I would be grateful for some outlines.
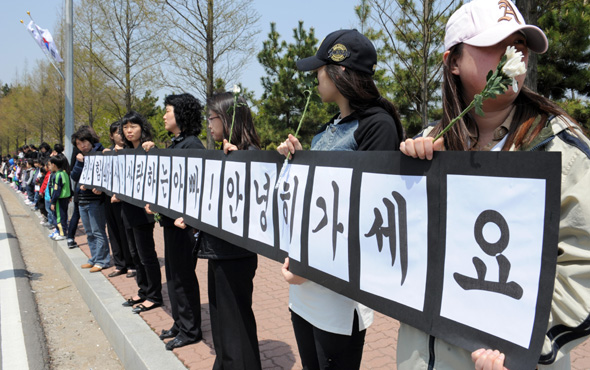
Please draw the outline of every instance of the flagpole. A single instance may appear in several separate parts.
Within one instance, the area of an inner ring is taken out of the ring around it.
[[[44,54],[48,60],[57,71],[64,80],[65,80],[65,76],[64,75],[57,65],[56,65],[52,59],[48,54],[48,53],[45,49],[41,48]],[[35,39],[29,30],[27,29],[27,33],[32,37],[35,42],[37,41]],[[23,20],[20,20],[21,24],[27,28],[27,26],[25,25]],[[27,13],[31,19],[32,20],[33,20],[30,14],[30,12],[27,12]]]
[[[66,155],[68,159],[71,158],[73,150],[73,145],[71,141],[71,138],[74,133],[74,60],[73,31],[73,0],[65,0],[65,29],[66,33],[65,58],[65,68],[66,72],[65,87],[65,136],[64,138]]]

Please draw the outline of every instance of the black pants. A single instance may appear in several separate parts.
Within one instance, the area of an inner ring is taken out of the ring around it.
[[[47,211],[45,207],[45,201],[44,194],[39,193],[39,198],[36,204],[36,206],[39,210],[41,214],[45,217],[47,217]]]
[[[113,262],[117,270],[124,270],[133,269],[134,265],[127,240],[127,236],[121,213],[121,203],[110,203],[109,199],[105,199],[107,230],[112,252]]]
[[[128,242],[131,254],[136,270],[136,280],[139,288],[138,295],[141,298],[157,304],[162,304],[163,300],[161,290],[161,274],[160,267],[155,249],[155,245],[153,235],[154,223],[149,223],[131,227],[126,229]]]
[[[77,230],[80,218],[79,208],[79,202],[74,202],[74,205],[73,212],[68,225],[67,236],[68,239],[75,239],[75,235]]]
[[[55,211],[57,230],[61,236],[66,236],[68,228],[67,212],[69,203],[71,198],[59,198],[55,206]]]
[[[171,330],[178,333],[176,338],[193,341],[202,338],[201,325],[201,307],[199,286],[195,271],[197,260],[192,252],[195,243],[192,229],[181,229],[175,226],[164,227],[165,259],[165,270],[168,290],[174,322]]]
[[[261,369],[261,365],[255,319],[252,309],[253,280],[257,266],[257,255],[244,258],[227,260],[208,260],[208,290],[210,310],[212,334],[216,357],[213,370],[254,370]]]
[[[291,311],[291,317],[295,335],[301,359],[304,370],[325,370],[329,369],[348,370],[357,370],[360,368],[366,331],[367,330],[359,331],[359,321],[356,311],[354,315],[353,329],[352,336],[336,334],[324,331],[317,328],[295,313]]]

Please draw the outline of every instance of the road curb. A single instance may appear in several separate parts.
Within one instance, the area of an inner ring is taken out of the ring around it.
[[[166,351],[163,343],[143,319],[138,315],[132,314],[129,309],[121,305],[124,299],[107,278],[101,273],[88,274],[88,270],[82,270],[79,266],[87,262],[87,257],[79,248],[68,249],[66,241],[56,241],[48,239],[49,244],[63,267],[70,277],[125,368],[135,370],[158,370],[162,369],[173,370],[187,370],[184,365],[172,351]],[[22,205],[35,221],[39,218],[37,213],[24,203],[24,200],[15,193]],[[44,233],[48,233],[46,228],[35,222],[36,227]]]

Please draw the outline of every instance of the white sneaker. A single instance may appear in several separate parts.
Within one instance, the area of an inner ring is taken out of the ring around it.
[[[54,238],[53,236],[53,240],[59,241],[61,240],[65,240],[66,238],[66,236],[63,236],[58,234],[58,236],[57,234]]]
[[[53,239],[54,237],[59,235],[58,231],[57,230],[53,230],[51,234],[48,235],[48,237]]]

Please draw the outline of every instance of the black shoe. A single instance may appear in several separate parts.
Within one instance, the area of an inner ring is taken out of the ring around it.
[[[128,271],[125,269],[121,270],[117,270],[117,269],[109,274],[108,273],[108,277],[115,277],[126,273]]]
[[[195,343],[199,342],[202,340],[202,336],[201,336],[194,340],[188,340],[184,339],[176,338],[168,342],[165,346],[167,350],[171,350]]]
[[[178,334],[178,332],[170,329],[171,330],[162,330],[160,335],[159,336],[160,339],[162,340],[176,337]]]
[[[132,312],[137,314],[151,310],[161,306],[163,304],[155,303],[152,306],[148,307],[144,306],[143,304],[139,304],[137,307],[133,308]]]
[[[136,271],[129,271],[126,275],[127,278],[132,278],[136,276]]]
[[[128,300],[121,304],[126,307],[131,307],[136,304],[138,303],[142,303],[146,300],[141,298],[137,300],[132,300],[134,299],[130,298]]]
[[[67,244],[69,249],[73,249],[78,247],[77,242],[76,244],[75,240],[71,239],[67,239]]]

